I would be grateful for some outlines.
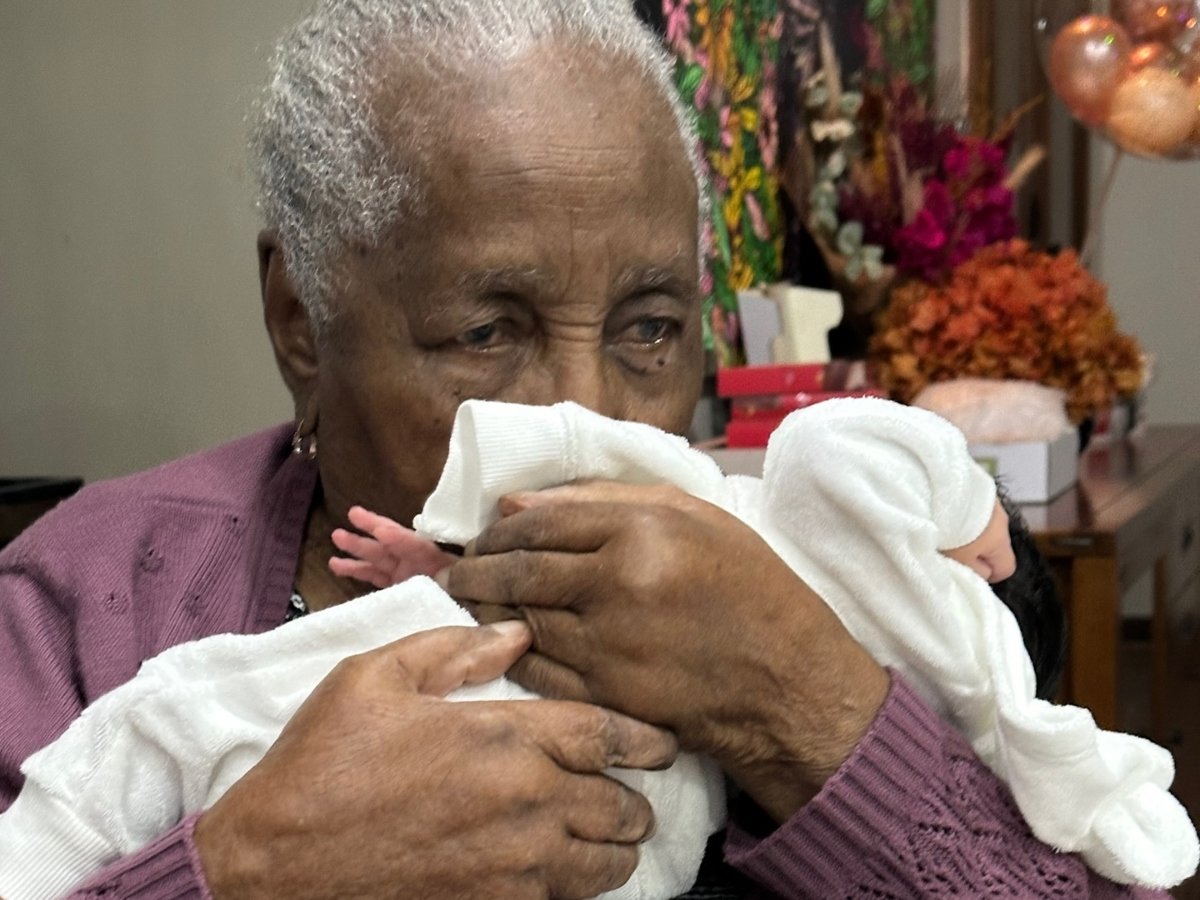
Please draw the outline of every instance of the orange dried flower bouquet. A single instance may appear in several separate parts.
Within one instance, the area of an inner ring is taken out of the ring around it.
[[[914,281],[897,286],[881,315],[869,350],[877,383],[896,398],[908,403],[926,384],[963,377],[1030,380],[1066,390],[1069,417],[1077,423],[1121,397],[1136,395],[1143,383],[1143,358],[1136,339],[1117,330],[1115,317],[1108,304],[1106,288],[1082,266],[1073,250],[1052,254],[1035,250],[1023,239],[995,243],[956,268],[945,285]]]

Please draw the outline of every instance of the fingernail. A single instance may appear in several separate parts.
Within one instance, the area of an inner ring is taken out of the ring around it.
[[[432,577],[436,584],[443,590],[448,592],[449,570],[450,567],[446,567],[436,572]]]
[[[518,620],[506,620],[485,626],[500,634],[503,638],[508,638],[525,637],[528,633],[528,627],[526,623]]]

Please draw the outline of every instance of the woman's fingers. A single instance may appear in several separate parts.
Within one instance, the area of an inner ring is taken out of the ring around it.
[[[528,623],[533,634],[533,645],[506,672],[507,677],[529,690],[547,698],[588,703],[594,701],[582,673],[588,670],[587,653],[592,648],[580,630],[580,618],[572,611],[509,607],[465,602],[465,606],[475,619],[484,625],[517,619]],[[562,652],[564,647],[579,647],[579,652],[572,654]],[[538,644],[539,636],[548,643],[547,651],[542,651]],[[557,648],[557,656],[550,655],[549,648]],[[579,661],[571,662],[577,656]]]
[[[499,511],[505,516],[531,508],[566,503],[615,503],[684,505],[690,496],[672,485],[643,485],[594,479],[585,479],[535,491],[514,491],[500,498],[498,505]]]
[[[644,797],[605,775],[575,775],[565,782],[568,798],[565,814],[567,831],[572,839],[565,848],[564,866],[557,866],[549,878],[552,897],[590,897],[601,891],[611,891],[626,883],[633,874],[639,859],[638,845],[653,835],[655,824],[653,809]]]
[[[577,553],[593,552],[603,546],[611,531],[611,524],[625,509],[624,505],[598,502],[580,503],[556,502],[536,505],[509,513],[490,525],[466,546],[466,556],[505,552],[515,549],[548,549]]]
[[[583,676],[568,665],[532,650],[520,657],[506,673],[511,680],[543,697],[587,703],[595,701]]]
[[[464,685],[487,683],[505,673],[529,646],[531,634],[524,622],[508,621],[493,625],[470,627],[447,626],[412,635],[347,660],[350,665],[363,667],[362,676],[381,686],[390,677],[394,690],[442,696]],[[608,709],[583,703],[550,700],[540,703],[516,703],[508,712],[522,719],[522,729],[560,768],[573,773],[597,773],[614,766],[643,769],[667,768],[678,754],[678,743],[672,733]]]
[[[673,763],[678,753],[678,742],[671,733],[610,710],[582,703],[546,701],[531,705],[526,715],[529,731],[543,752],[565,771],[577,773],[599,773],[612,766],[642,769],[662,769]]]
[[[471,556],[458,559],[437,575],[437,580],[449,594],[457,599],[501,606],[533,605],[555,607],[570,607],[577,599],[579,587],[591,573],[587,559],[571,553],[556,551],[537,551],[518,549],[481,556]]]
[[[577,840],[569,842],[566,852],[569,858],[553,872],[548,874],[548,887],[551,897],[563,900],[583,900],[618,888],[625,884],[633,874],[639,859],[637,845],[620,843],[602,843]]]
[[[572,799],[567,811],[567,830],[572,837],[586,841],[610,843],[635,844],[646,840],[654,831],[655,821],[652,807],[645,797],[605,774],[577,776],[571,780]]]
[[[623,787],[599,775],[608,765],[665,767],[677,754],[673,736],[599,708],[555,701],[448,702],[413,691],[443,692],[459,684],[489,680],[523,649],[529,638],[520,622],[503,628],[445,628],[419,634],[344,661],[309,696],[264,758],[200,818],[195,834],[198,851],[218,895],[253,896],[429,896],[432,887],[438,897],[591,897],[625,883],[637,862],[637,844],[653,827],[647,806]]]
[[[438,696],[443,696],[465,685],[486,683],[502,675],[529,646],[531,635],[525,623],[512,621],[491,626],[465,627],[447,626],[408,636],[378,649],[350,659],[369,664],[371,671],[368,677],[389,678],[398,689]]]
[[[497,504],[502,517],[483,531],[467,548],[468,555],[499,553],[514,549],[544,549],[581,553],[599,550],[616,532],[629,527],[636,528],[649,511],[663,512],[669,510],[695,512],[710,505],[670,485],[635,485],[603,481],[584,481],[533,492],[516,492],[503,496]]]

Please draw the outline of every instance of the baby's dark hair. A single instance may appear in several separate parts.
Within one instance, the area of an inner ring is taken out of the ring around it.
[[[1016,560],[1016,570],[1010,578],[992,585],[994,592],[1011,611],[1016,619],[1033,666],[1039,698],[1050,699],[1055,693],[1064,668],[1067,632],[1065,614],[1052,576],[1017,505],[998,487],[999,498],[1009,517],[1009,533]]]

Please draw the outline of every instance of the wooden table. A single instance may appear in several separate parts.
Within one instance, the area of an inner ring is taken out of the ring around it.
[[[1124,440],[1089,448],[1080,460],[1079,484],[1049,503],[1022,507],[1042,551],[1050,560],[1062,589],[1070,626],[1064,699],[1091,709],[1100,727],[1119,728],[1117,705],[1118,651],[1121,635],[1121,598],[1135,582],[1153,572],[1151,726],[1152,738],[1166,739],[1167,671],[1171,627],[1196,627],[1200,598],[1200,424],[1146,426]]]

